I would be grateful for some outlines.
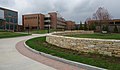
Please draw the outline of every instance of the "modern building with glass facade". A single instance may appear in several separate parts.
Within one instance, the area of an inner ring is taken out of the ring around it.
[[[0,29],[8,30],[17,31],[18,23],[18,12],[16,11],[10,10],[5,8],[1,8],[0,6],[0,15],[1,13],[0,18]]]

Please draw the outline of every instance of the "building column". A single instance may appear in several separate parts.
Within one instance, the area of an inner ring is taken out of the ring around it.
[[[15,29],[15,24],[13,24],[13,33]]]
[[[9,25],[9,31],[10,29],[10,23]]]
[[[4,23],[4,30],[6,30],[6,20]]]

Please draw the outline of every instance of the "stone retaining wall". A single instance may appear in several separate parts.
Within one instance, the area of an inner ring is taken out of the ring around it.
[[[79,38],[69,37],[54,35],[49,35],[46,37],[46,41],[51,44],[64,48],[75,50],[81,52],[85,52],[86,53],[90,52],[93,53],[97,53],[106,55],[111,56],[120,57],[120,40],[113,40],[99,39],[95,39],[83,38]]]
[[[65,35],[78,34],[93,34],[94,32],[95,31],[90,31],[78,30],[74,30],[72,31],[67,31],[54,33],[53,35]]]

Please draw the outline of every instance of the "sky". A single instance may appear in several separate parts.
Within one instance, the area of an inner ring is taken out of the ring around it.
[[[77,23],[81,22],[80,21],[84,22],[87,18],[92,17],[93,13],[95,13],[98,8],[99,7],[103,7],[107,9],[110,14],[111,14],[113,18],[118,19],[120,18],[120,0],[0,0],[0,7],[11,9],[17,11],[18,11],[19,15],[19,24],[22,24],[22,15],[24,14],[39,13],[48,14],[46,13],[51,12],[58,11],[61,15],[63,17],[67,20],[71,20],[76,22]]]

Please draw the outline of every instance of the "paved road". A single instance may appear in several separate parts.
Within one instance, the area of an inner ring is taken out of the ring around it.
[[[0,39],[0,70],[57,70],[51,67],[38,62],[28,58],[29,57],[26,57],[21,54],[16,50],[15,46],[19,41],[26,40],[33,37],[41,36],[43,35],[36,35],[38,34],[30,36],[23,37],[9,38],[4,39]]]

